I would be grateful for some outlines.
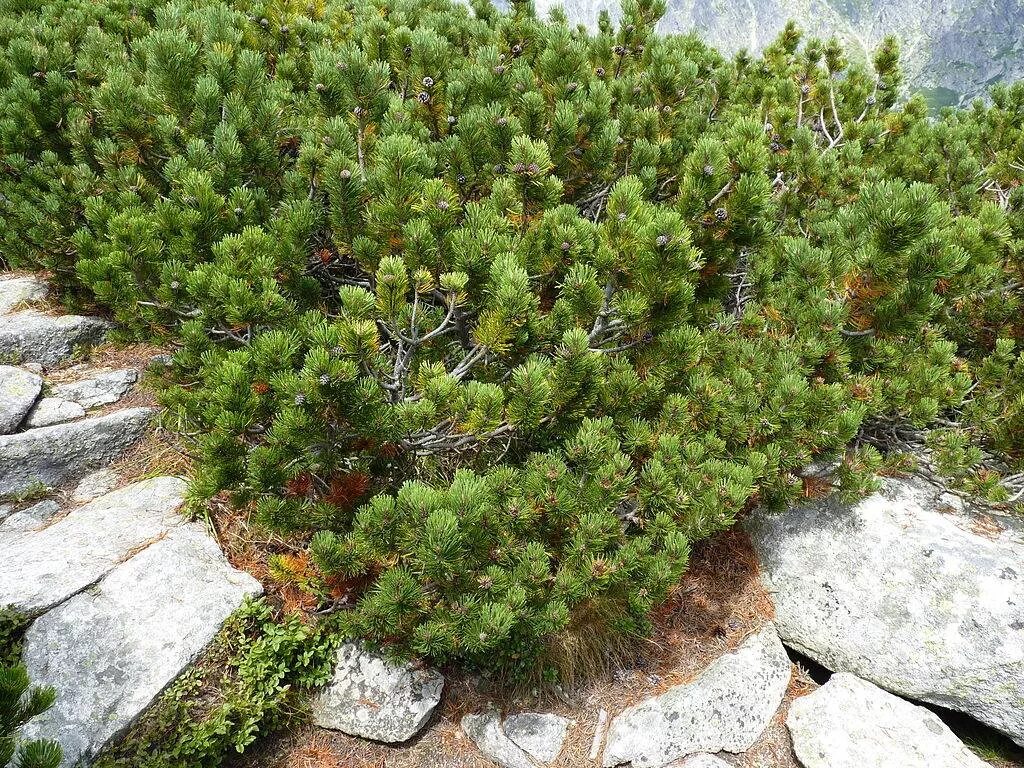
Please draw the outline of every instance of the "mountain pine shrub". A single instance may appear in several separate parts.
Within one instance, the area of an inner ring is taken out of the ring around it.
[[[1021,286],[1024,269],[1024,85],[996,88],[991,104],[930,118],[920,98],[901,104],[897,46],[887,39],[870,62],[852,61],[835,41],[804,40],[792,24],[759,56],[724,58],[693,37],[658,34],[662,0],[626,0],[618,23],[603,15],[594,34],[569,25],[559,11],[543,21],[521,0],[504,13],[482,0],[469,7],[443,0],[237,0],[51,0],[0,0],[0,247],[9,266],[48,268],[72,302],[95,299],[133,334],[167,336],[179,347],[163,397],[170,422],[195,443],[197,500],[224,493],[303,546],[273,559],[273,572],[311,592],[350,632],[398,652],[521,674],[535,669],[567,677],[648,630],[649,613],[679,582],[692,543],[730,525],[752,503],[786,504],[809,492],[801,470],[814,460],[839,459],[836,484],[859,492],[888,460],[874,446],[949,421],[973,444],[1021,468],[1024,376]]]

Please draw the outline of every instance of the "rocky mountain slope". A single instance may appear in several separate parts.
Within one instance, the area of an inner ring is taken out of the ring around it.
[[[964,103],[981,94],[994,82],[1024,77],[1024,0],[668,0],[668,10],[661,23],[661,30],[677,32],[698,31],[704,39],[728,55],[744,48],[755,52],[774,39],[788,19],[795,19],[808,33],[825,38],[835,35],[849,45],[851,52],[862,51],[869,55],[886,34],[893,33],[900,38],[909,88],[924,92],[934,106]],[[595,23],[600,11],[606,9],[617,15],[619,0],[567,0],[564,4],[570,20],[590,25]],[[536,0],[538,12],[544,15],[559,0]]]

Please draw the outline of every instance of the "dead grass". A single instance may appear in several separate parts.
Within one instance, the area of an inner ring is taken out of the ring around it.
[[[381,745],[302,723],[253,747],[244,755],[226,763],[225,768],[487,768],[493,768],[462,732],[459,723],[463,715],[493,706],[507,713],[533,710],[554,712],[575,721],[567,736],[565,748],[555,766],[559,768],[595,768],[588,757],[602,708],[612,716],[642,699],[663,692],[671,686],[693,679],[719,656],[735,648],[772,618],[772,604],[758,578],[756,558],[746,534],[736,527],[696,546],[689,571],[677,591],[655,616],[655,630],[650,639],[637,646],[612,669],[571,689],[546,688],[517,693],[491,680],[446,669],[446,692],[433,722],[413,743],[397,746]],[[740,768],[797,768],[784,722],[790,700],[817,687],[806,673],[797,667],[782,707],[756,745],[743,756],[722,756]]]

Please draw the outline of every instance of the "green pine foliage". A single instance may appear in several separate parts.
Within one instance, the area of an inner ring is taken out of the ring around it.
[[[62,758],[62,750],[56,742],[38,739],[30,740],[18,738],[17,731],[31,719],[41,714],[51,707],[55,699],[55,691],[49,687],[30,686],[29,675],[23,665],[0,666],[0,768],[58,768]]]
[[[274,561],[274,572],[314,594],[347,630],[404,655],[569,678],[605,649],[645,634],[651,610],[678,584],[692,543],[730,525],[753,503],[789,504],[808,491],[802,470],[813,461],[839,459],[834,483],[847,493],[867,490],[872,472],[897,465],[873,448],[885,436],[939,426],[960,436],[941,438],[940,464],[998,496],[999,482],[978,458],[996,453],[1013,472],[1022,469],[1024,421],[1024,84],[997,87],[989,104],[929,117],[920,98],[901,103],[897,45],[887,39],[869,62],[854,61],[835,41],[805,40],[792,24],[761,55],[725,59],[693,37],[657,34],[661,0],[626,0],[618,24],[604,16],[596,33],[569,26],[558,11],[545,21],[523,0],[503,14],[485,0],[468,7],[445,0],[238,0],[54,0],[38,4],[0,0],[0,247],[9,266],[49,268],[71,301],[97,300],[133,334],[167,336],[179,347],[163,397],[171,423],[192,440],[199,460],[192,490],[196,501],[224,493],[309,549]]]

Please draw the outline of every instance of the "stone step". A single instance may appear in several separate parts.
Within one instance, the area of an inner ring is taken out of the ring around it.
[[[138,380],[139,372],[135,369],[123,369],[117,370],[99,369],[86,371],[86,376],[77,380],[55,384],[52,388],[52,395],[63,400],[72,402],[86,409],[96,408],[116,402],[124,396]]]
[[[0,435],[0,496],[22,493],[40,484],[51,488],[80,479],[88,473],[105,467],[118,458],[141,437],[156,410],[151,408],[135,408],[116,411],[106,415],[75,422],[34,429],[11,435]]]
[[[940,499],[938,490],[923,481],[887,479],[881,491],[851,505],[830,497],[779,513],[757,512],[746,523],[759,558],[762,578],[775,603],[777,630],[787,644],[834,672],[850,672],[896,694],[964,712],[1024,744],[1024,535],[1008,520],[1003,531],[992,517],[978,515],[955,498]]]
[[[23,311],[0,316],[0,361],[7,363],[37,363],[45,367],[52,367],[70,359],[79,348],[94,345],[102,341],[110,327],[109,323],[99,318],[93,317],[70,315],[56,317],[33,311]]]
[[[142,481],[109,493],[72,511],[56,522],[39,530],[0,534],[0,562],[5,564],[0,571],[0,605],[33,616],[52,608],[94,583],[133,554],[163,536],[183,522],[177,511],[184,498],[186,483],[178,477],[161,477]]]
[[[91,763],[99,751],[125,730],[184,669],[195,660],[246,596],[261,594],[261,587],[254,578],[229,566],[215,541],[196,523],[182,524],[117,567],[99,582],[43,614],[29,627],[24,639],[23,660],[34,683],[54,686],[57,694],[55,706],[22,729],[24,737],[56,739],[64,750],[63,768]]]

